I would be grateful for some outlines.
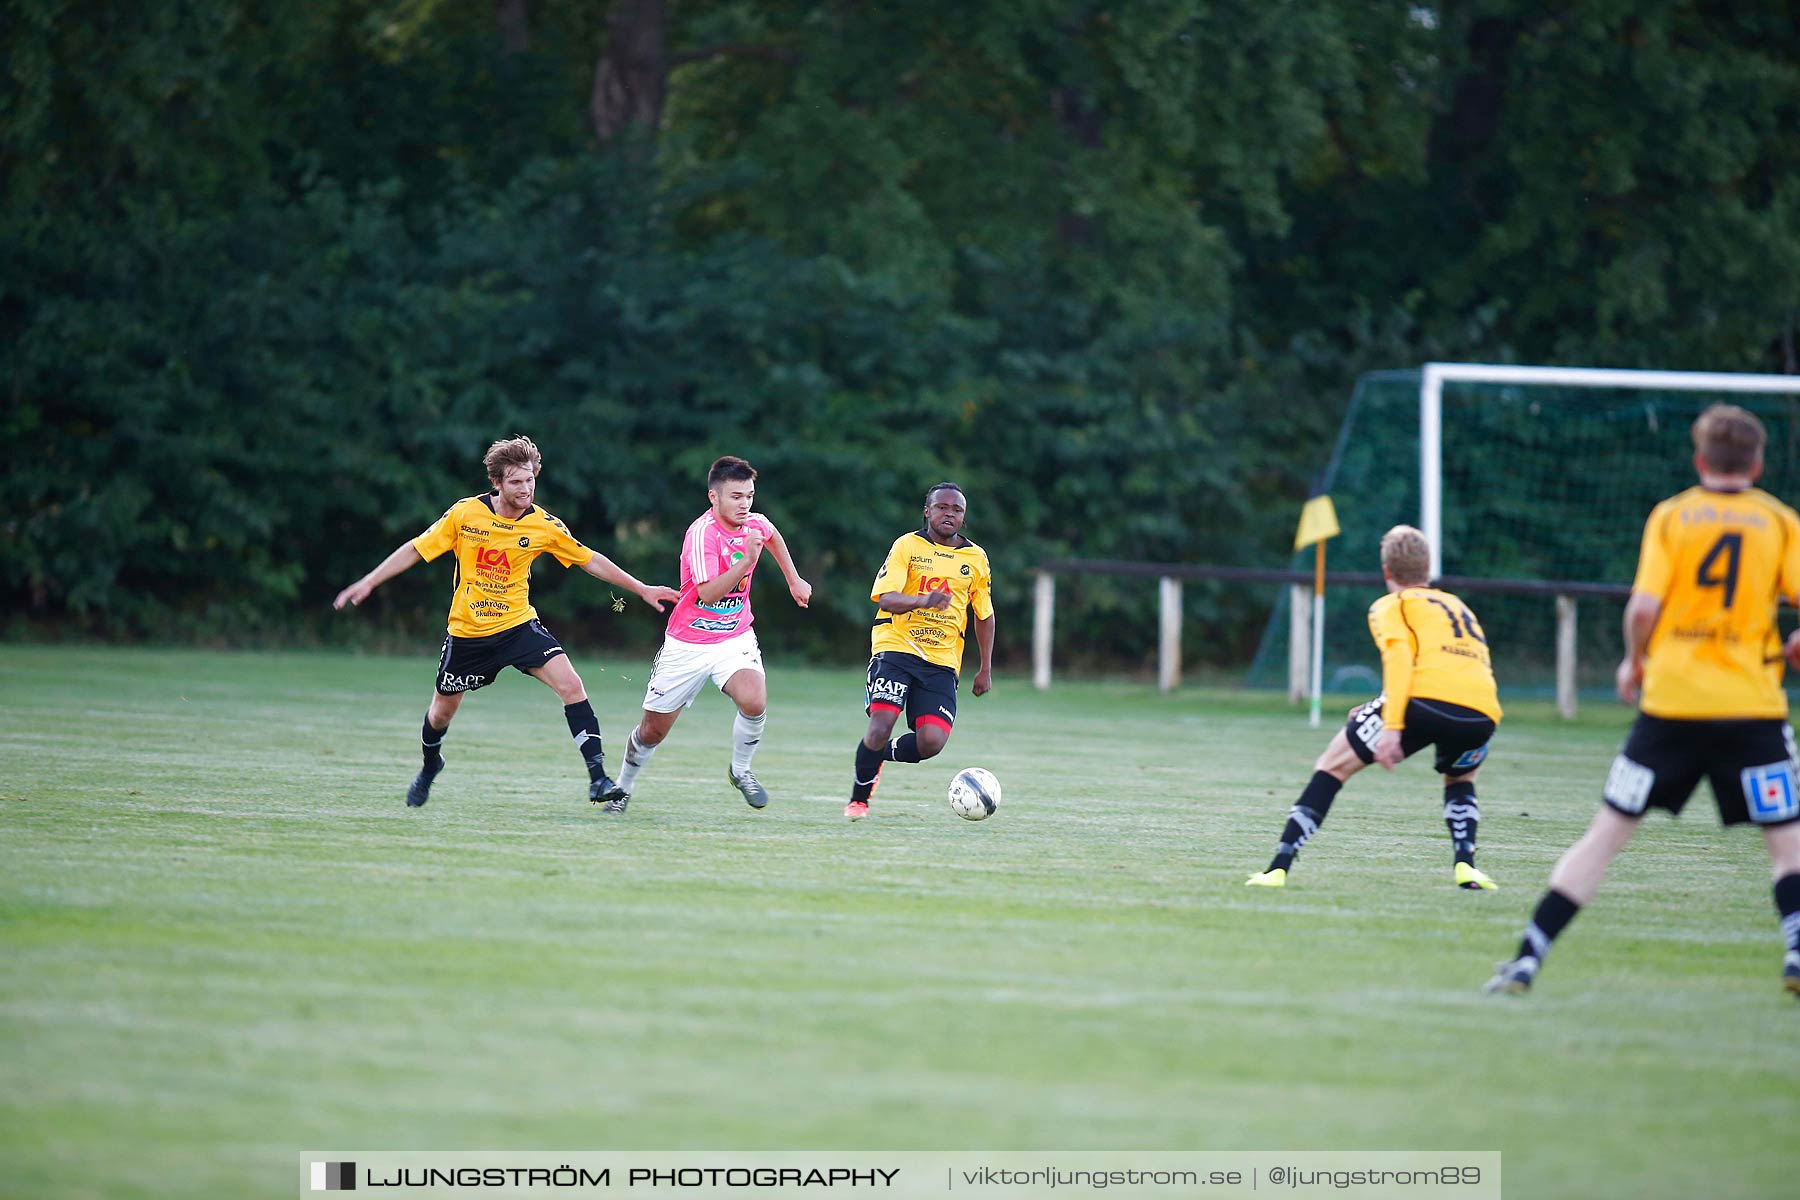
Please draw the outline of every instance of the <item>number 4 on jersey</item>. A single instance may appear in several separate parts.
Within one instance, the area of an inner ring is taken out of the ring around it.
[[[1728,610],[1732,607],[1739,575],[1742,539],[1740,532],[1728,532],[1722,534],[1703,558],[1697,571],[1696,584],[1702,587],[1722,587],[1724,591],[1722,606]],[[1722,556],[1725,560],[1722,569],[1715,571]]]

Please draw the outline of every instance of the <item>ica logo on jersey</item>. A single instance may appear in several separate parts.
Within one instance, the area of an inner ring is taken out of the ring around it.
[[[510,576],[510,561],[505,550],[489,548],[477,548],[475,552],[475,569],[477,574],[496,580],[507,580]]]

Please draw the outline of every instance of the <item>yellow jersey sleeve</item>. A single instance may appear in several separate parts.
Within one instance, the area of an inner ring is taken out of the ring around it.
[[[459,510],[470,503],[470,498],[463,498],[448,508],[439,519],[419,535],[412,539],[412,544],[423,560],[430,562],[453,548],[457,541],[459,522],[458,518]]]
[[[1782,557],[1778,587],[1778,599],[1784,599],[1800,608],[1800,515],[1790,509],[1782,508],[1779,512],[1787,531]]]
[[[970,605],[975,617],[979,620],[986,620],[993,616],[991,565],[983,551],[976,566],[974,580],[970,590]]]
[[[871,601],[879,602],[881,596],[890,592],[906,593],[908,589],[909,563],[910,556],[907,547],[911,534],[895,540],[872,585],[870,596]]]
[[[584,565],[592,558],[595,552],[576,539],[563,522],[546,511],[539,509],[548,529],[543,549],[555,558],[566,568]]]
[[[1381,658],[1383,694],[1386,698],[1382,719],[1385,728],[1404,729],[1407,705],[1411,698],[1413,669],[1418,650],[1418,642],[1404,620],[1399,595],[1391,594],[1375,600],[1368,612],[1370,631]]]
[[[1646,522],[1641,541],[1640,554],[1632,589],[1660,598],[1667,594],[1673,572],[1671,549],[1667,541],[1668,528],[1675,514],[1672,502],[1664,501],[1655,507]]]

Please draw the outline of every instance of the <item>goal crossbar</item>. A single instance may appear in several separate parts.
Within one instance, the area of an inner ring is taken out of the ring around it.
[[[1445,383],[1466,382],[1643,390],[1800,395],[1800,376],[1719,372],[1702,372],[1434,362],[1423,365],[1420,374],[1420,527],[1430,546],[1432,578],[1442,576],[1442,396]]]

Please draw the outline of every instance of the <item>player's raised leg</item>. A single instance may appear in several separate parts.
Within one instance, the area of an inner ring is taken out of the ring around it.
[[[462,693],[448,695],[434,692],[422,729],[421,737],[423,757],[421,769],[407,789],[406,802],[409,807],[421,807],[427,802],[432,784],[445,765],[442,749],[449,725],[459,708],[463,697]]]
[[[733,722],[733,746],[728,781],[741,792],[751,808],[760,809],[768,804],[770,797],[750,769],[751,760],[760,742],[766,722],[767,693],[766,678],[762,671],[743,667],[731,675],[721,690],[736,704],[738,710]]]
[[[1274,855],[1268,868],[1246,880],[1246,886],[1283,887],[1298,852],[1318,831],[1343,783],[1366,765],[1353,750],[1348,729],[1340,729],[1316,762],[1313,774],[1290,810]],[[1352,713],[1352,722],[1369,707],[1363,706]],[[1379,699],[1374,710],[1379,713]]]
[[[952,728],[951,724],[941,716],[930,712],[917,717],[915,728],[899,737],[890,738],[884,754],[887,760],[908,763],[922,762],[937,756],[946,747]]]

